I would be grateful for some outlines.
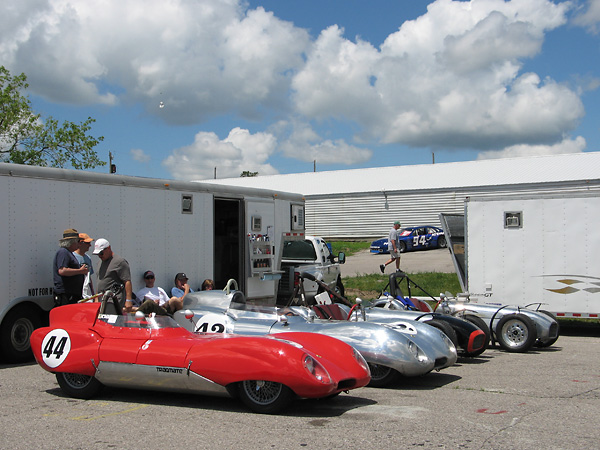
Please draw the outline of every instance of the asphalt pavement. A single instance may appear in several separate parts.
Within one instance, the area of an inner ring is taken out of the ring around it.
[[[452,273],[456,273],[449,250],[447,249],[432,249],[430,250],[414,251],[402,253],[400,260],[400,269],[408,273],[431,272]],[[341,268],[342,272],[342,276],[357,276],[375,273],[380,273],[379,266],[390,259],[390,254],[376,254],[372,253],[368,250],[364,250],[346,258],[346,262]],[[395,268],[395,262],[390,264],[386,268],[386,273],[391,273]]]
[[[58,387],[55,377],[34,364],[20,365],[0,365],[0,426],[3,431],[1,449],[143,449],[148,450],[172,448],[287,450],[314,449],[372,450],[393,449],[530,450],[587,449],[598,448],[600,432],[597,422],[600,409],[600,337],[596,336],[561,336],[555,346],[522,354],[509,354],[494,347],[475,359],[460,358],[457,364],[438,373],[434,372],[422,377],[404,379],[393,387],[384,389],[362,388],[329,400],[298,400],[280,416],[252,414],[234,399],[122,389],[106,389],[92,401],[67,398]]]

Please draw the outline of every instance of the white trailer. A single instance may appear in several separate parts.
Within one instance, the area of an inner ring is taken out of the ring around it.
[[[199,289],[203,279],[212,278],[218,288],[223,288],[229,279],[235,279],[249,300],[260,302],[275,299],[280,270],[282,233],[293,231],[304,231],[304,200],[302,195],[259,189],[193,182],[183,182],[0,163],[0,223],[3,234],[0,270],[0,348],[4,360],[18,361],[30,357],[29,336],[32,330],[48,320],[48,312],[53,306],[52,262],[64,229],[74,228],[95,238],[107,238],[114,252],[130,263],[134,292],[144,286],[142,278],[143,271],[152,270],[156,276],[156,285],[170,292],[176,272],[186,272],[193,289]],[[96,272],[100,260],[90,254]]]
[[[440,214],[463,290],[469,293],[471,301],[524,306],[532,304],[541,304],[540,309],[549,311],[560,317],[599,318],[600,311],[600,190],[565,194],[544,194],[524,196],[472,197],[465,199],[465,215]]]

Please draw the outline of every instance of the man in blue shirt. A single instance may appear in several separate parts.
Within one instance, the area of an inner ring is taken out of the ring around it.
[[[82,293],[84,281],[89,269],[86,264],[81,265],[72,252],[78,248],[79,244],[79,233],[74,229],[66,229],[63,234],[63,238],[59,240],[60,244],[60,249],[56,252],[53,263],[54,298],[55,306],[60,306],[75,303],[82,298]]]

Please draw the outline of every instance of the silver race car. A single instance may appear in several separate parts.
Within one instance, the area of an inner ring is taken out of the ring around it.
[[[257,335],[300,331],[318,333],[337,338],[351,345],[361,353],[371,368],[371,386],[382,387],[390,384],[396,380],[399,375],[408,376],[424,375],[433,370],[439,370],[450,366],[457,361],[456,347],[444,333],[428,325],[408,320],[396,322],[388,326],[362,322],[334,321],[319,319],[311,309],[301,306],[278,307],[246,304],[243,293],[236,291],[201,291],[189,294],[185,297],[183,309],[174,313],[174,319],[185,328],[197,332],[214,332]]]
[[[469,314],[476,315],[484,321],[491,331],[491,340],[498,343],[502,348],[510,352],[527,352],[535,345],[539,347],[548,347],[554,344],[559,336],[559,325],[553,314],[547,311],[529,308],[534,304],[523,307],[497,304],[471,303],[467,294],[452,298],[445,294],[441,294],[436,310],[448,314],[459,316]],[[541,304],[536,304],[538,308]]]

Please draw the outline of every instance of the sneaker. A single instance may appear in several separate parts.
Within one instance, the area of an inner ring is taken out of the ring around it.
[[[382,264],[379,266],[381,273],[384,273],[385,269],[385,265],[383,264]]]

